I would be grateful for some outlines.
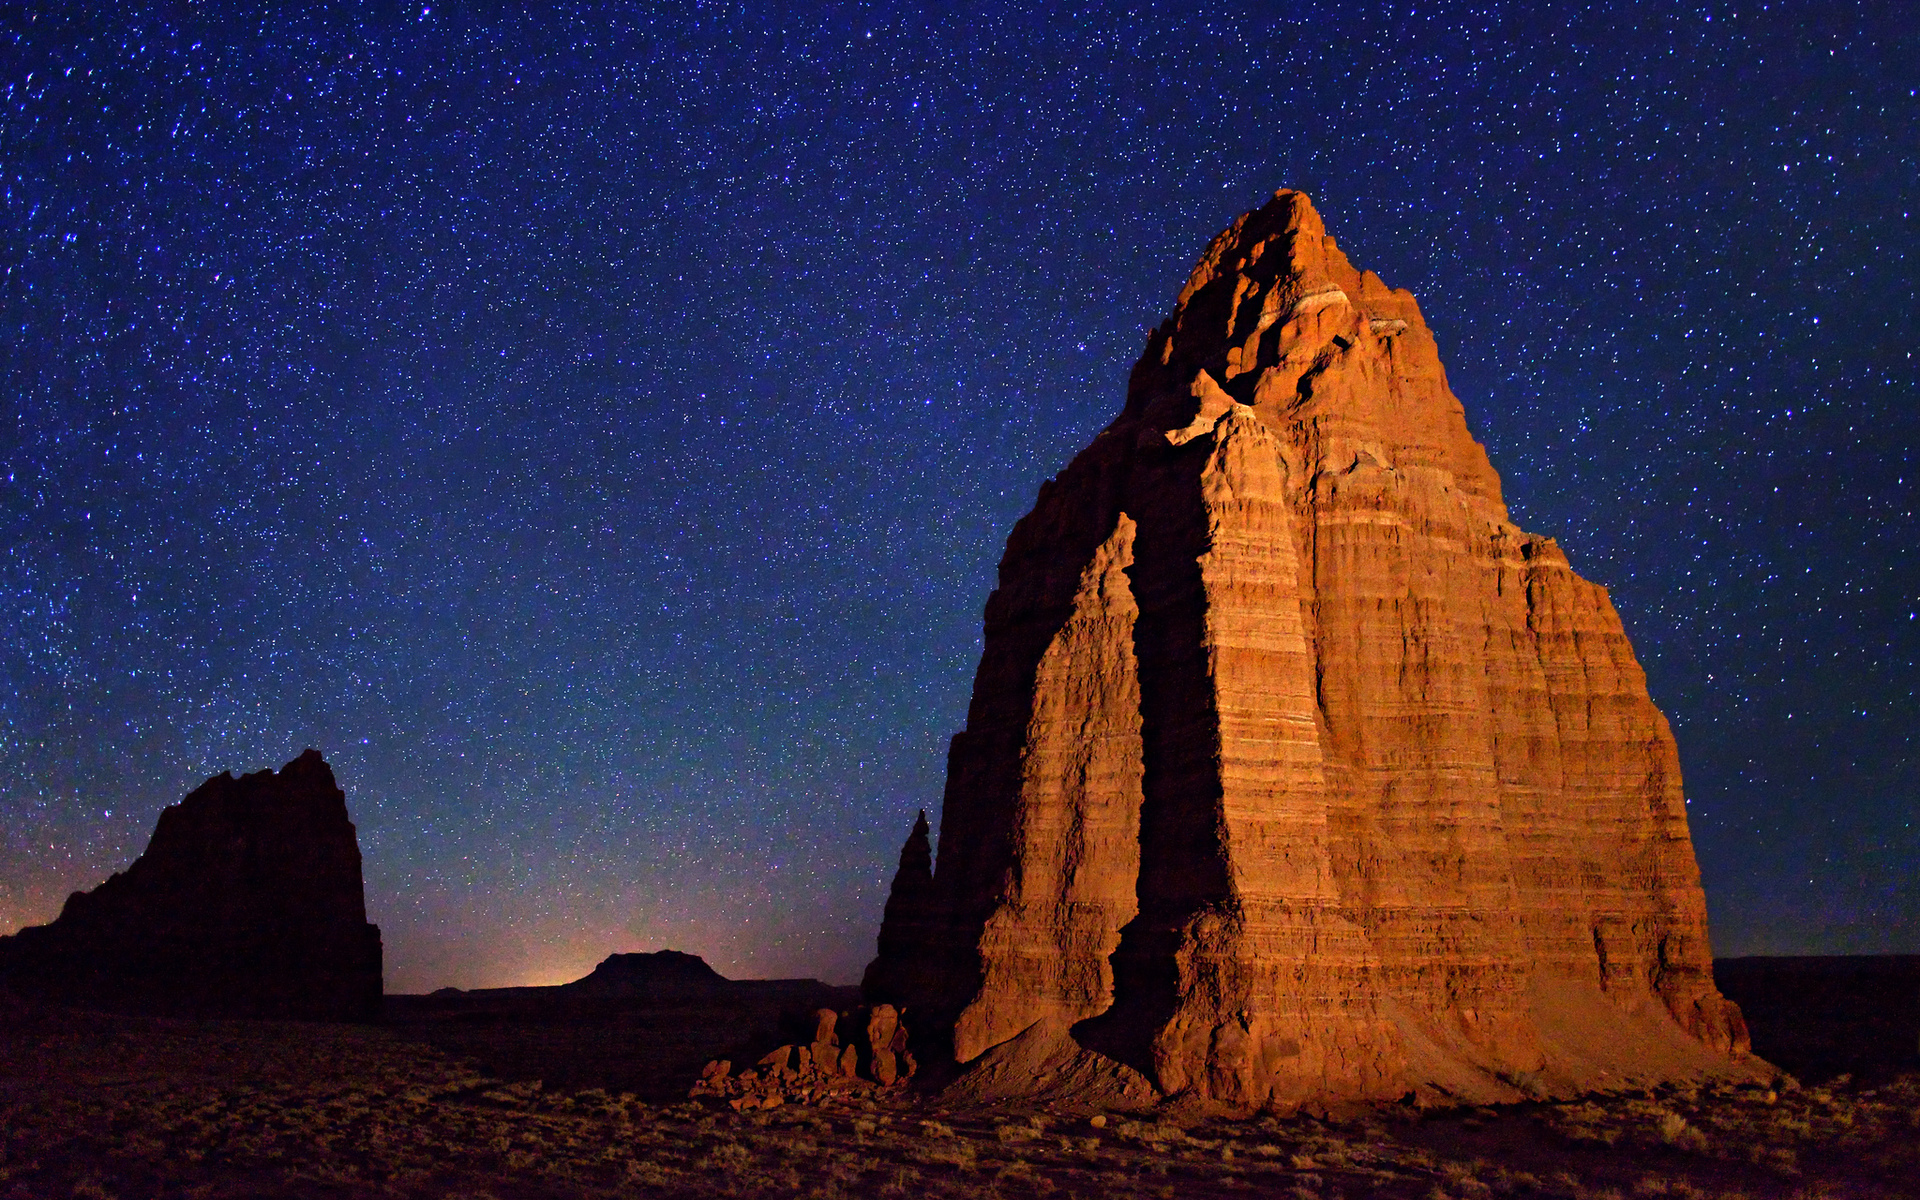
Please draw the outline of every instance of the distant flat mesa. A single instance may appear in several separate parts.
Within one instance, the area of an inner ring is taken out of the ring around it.
[[[510,986],[467,989],[448,987],[429,992],[426,997],[503,997],[521,995],[542,1000],[585,999],[678,993],[805,990],[832,987],[813,978],[733,980],[719,974],[701,956],[669,948],[654,952],[614,953],[602,960],[589,974],[564,984]]]
[[[310,749],[280,770],[214,777],[162,813],[146,850],[131,866],[91,891],[72,894],[55,922],[0,939],[0,984],[28,998],[87,1007],[178,1015],[364,1020],[378,1015],[382,991],[380,930],[366,920],[360,851],[342,791],[320,753]]]
[[[570,991],[582,994],[627,994],[677,988],[695,988],[730,983],[696,955],[669,949],[651,953],[616,953],[603,960],[589,975],[563,986]]]
[[[684,1100],[705,1063],[723,1057],[743,1066],[814,1027],[819,1010],[849,1011],[860,1004],[860,989],[808,979],[726,979],[694,954],[665,949],[654,953],[612,954],[583,978],[562,985],[438,990],[426,995],[391,995],[386,998],[384,1023],[398,1033],[480,1062],[489,1071],[507,1079],[544,1081],[548,1086],[596,1087],[629,1092],[660,1102]]]
[[[1557,544],[1511,524],[1494,468],[1470,433],[1414,296],[1350,265],[1305,194],[1284,190],[1216,236],[1133,370],[1123,411],[1041,494],[1006,542],[965,728],[951,745],[936,869],[923,827],[910,839],[864,987],[869,1000],[903,1006],[922,1062],[967,1065],[987,1094],[1098,1089],[1246,1110],[1361,1100],[1504,1101],[1640,1081],[1759,1074],[1738,1009],[1716,991],[1676,749],[1605,590],[1575,575]]]

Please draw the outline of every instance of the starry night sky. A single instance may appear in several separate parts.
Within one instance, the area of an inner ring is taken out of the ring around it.
[[[0,932],[43,920],[141,851],[159,810],[212,773],[276,766],[317,745],[347,788],[393,991],[570,979],[613,950],[689,949],[732,976],[858,977],[914,810],[938,806],[947,737],[961,726],[1000,544],[1039,486],[1119,410],[1128,368],[1212,233],[1281,184],[1308,189],[1353,260],[1416,292],[1521,526],[1558,537],[1583,575],[1608,585],[1679,739],[1718,953],[1920,951],[1920,326],[1920,28],[1903,5],[1343,3],[1145,7],[661,5],[494,19],[418,5],[370,17],[288,4],[266,18],[208,3],[118,18],[31,4],[0,19]]]

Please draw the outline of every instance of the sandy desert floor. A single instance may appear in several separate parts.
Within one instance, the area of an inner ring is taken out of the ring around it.
[[[490,1078],[471,1062],[383,1028],[291,1023],[186,1021],[42,1010],[0,1021],[0,1197],[309,1197],[887,1196],[1184,1197],[1188,1196],[1389,1197],[1912,1196],[1920,1193],[1920,1073],[1769,1089],[1677,1090],[1503,1109],[1421,1113],[1393,1107],[1345,1122],[1306,1119],[1184,1123],[1013,1110],[955,1112],[903,1095],[827,1109],[792,1106],[755,1113]]]

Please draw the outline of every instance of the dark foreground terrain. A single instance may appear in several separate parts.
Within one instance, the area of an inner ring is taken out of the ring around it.
[[[828,986],[812,980],[732,981],[717,978],[713,986],[655,988],[628,996],[585,994],[564,987],[496,989],[461,993],[388,997],[383,1024],[404,1039],[424,1043],[455,1057],[472,1057],[490,1073],[511,1080],[540,1080],[549,1087],[627,1092],[651,1103],[684,1098],[703,1064],[712,1058],[756,1056],[781,1042],[799,1040],[817,1008],[849,1009],[860,1002],[858,988]]]
[[[1791,1002],[1754,1004],[1756,1048],[1801,1062],[1804,1082],[1784,1078],[1773,1087],[1679,1088],[1492,1109],[1421,1112],[1395,1105],[1337,1121],[1306,1118],[1229,1121],[1021,1109],[951,1110],[907,1091],[739,1114],[717,1104],[665,1100],[682,1084],[644,1076],[753,1032],[738,1008],[725,1021],[678,996],[544,1006],[542,996],[479,994],[399,1003],[389,1026],[160,1019],[51,1009],[0,1010],[0,1197],[481,1197],[708,1196],[1389,1197],[1920,1196],[1920,1032],[1893,1005],[1920,1003],[1907,984],[1914,960],[1840,960],[1823,976],[1805,960],[1746,960],[1736,997],[1748,1005],[1773,978]],[[778,1024],[771,1000],[747,990],[730,998]],[[643,1084],[639,1091],[593,1083],[598,1070]],[[1853,1072],[1821,1075],[1834,1062]]]

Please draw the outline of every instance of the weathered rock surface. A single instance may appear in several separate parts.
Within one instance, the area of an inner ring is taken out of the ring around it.
[[[1753,1071],[1738,1010],[1716,993],[1674,742],[1604,590],[1574,574],[1556,543],[1513,526],[1485,451],[1471,436],[1413,296],[1349,265],[1305,195],[1285,190],[1214,239],[1132,374],[1125,411],[1042,492],[1006,543],[967,723],[951,747],[937,871],[925,871],[924,827],[910,840],[865,986],[964,1064],[1039,1027],[1137,1071],[1162,1092],[1240,1108],[1417,1095],[1485,1100],[1687,1074]]]
[[[378,928],[366,921],[360,854],[344,796],[322,756],[311,748],[279,772],[216,776],[162,813],[147,849],[130,867],[91,891],[72,894],[56,921],[0,939],[0,982],[25,996],[84,1006],[188,1015],[363,1019],[377,1014],[382,996],[382,950]]]
[[[731,1059],[709,1060],[688,1097],[721,1099],[736,1111],[776,1108],[789,1103],[824,1104],[865,1097],[904,1084],[914,1073],[917,1064],[908,1049],[907,1030],[893,1006],[883,1004],[844,1013],[826,1007],[815,1011],[811,1042],[782,1044],[760,1056],[752,1068],[735,1073]],[[841,1045],[840,1030],[848,1033],[847,1044]]]

